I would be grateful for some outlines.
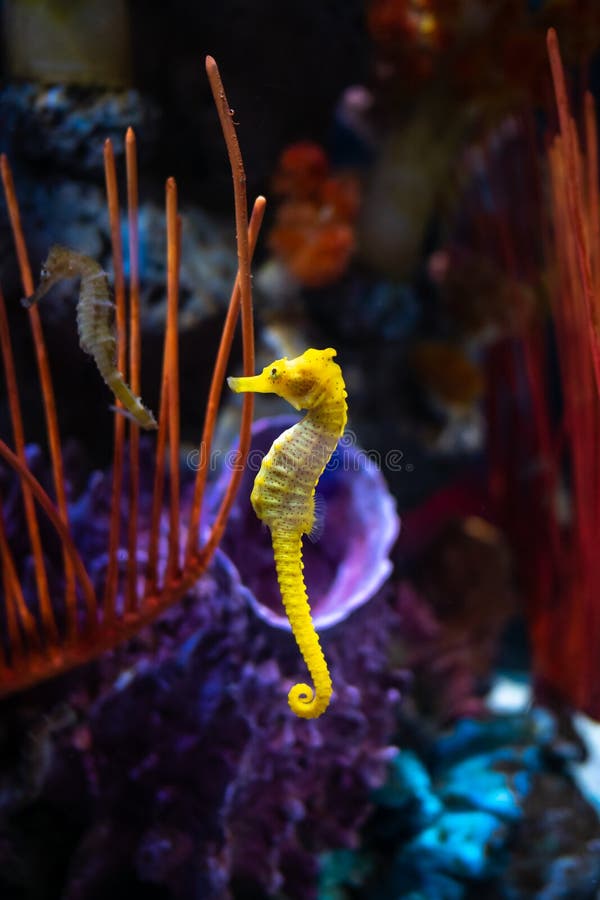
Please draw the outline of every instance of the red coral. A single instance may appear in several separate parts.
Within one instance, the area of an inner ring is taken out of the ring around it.
[[[390,50],[411,47],[417,47],[421,49],[436,49],[440,39],[440,24],[429,0],[378,0],[372,0],[367,15],[368,26],[373,39],[383,48]]]
[[[342,275],[347,267],[355,247],[355,235],[354,226],[359,206],[359,181],[353,174],[330,175],[329,163],[323,150],[313,142],[303,141],[292,145],[283,152],[274,179],[275,190],[283,196],[269,239],[270,248],[300,283],[309,287],[321,287],[334,281]]]
[[[287,197],[308,198],[317,195],[324,180],[328,177],[330,169],[327,157],[323,149],[318,145],[309,141],[301,141],[288,146],[281,154],[277,171],[273,180],[273,187],[276,192]]]
[[[557,400],[547,338],[547,322],[535,315],[517,339],[508,339],[489,349],[487,362],[490,489],[498,522],[505,528],[514,550],[520,587],[526,606],[535,681],[543,696],[579,709],[591,717],[600,718],[599,662],[600,624],[600,556],[597,551],[600,516],[598,501],[600,477],[600,338],[596,324],[600,292],[600,253],[598,215],[598,153],[596,116],[592,96],[587,94],[584,105],[585,142],[580,139],[571,110],[555,32],[550,30],[548,40],[560,130],[547,149],[548,203],[535,185],[540,173],[533,172],[530,185],[515,184],[513,165],[502,178],[518,198],[513,215],[498,205],[499,182],[493,199],[497,214],[497,236],[504,266],[514,279],[520,270],[534,272],[541,252],[529,243],[522,244],[512,221],[535,209],[526,195],[537,197],[537,223],[532,219],[531,234],[546,234],[542,270],[544,294],[549,298],[553,324],[553,350],[558,358],[561,395]]]

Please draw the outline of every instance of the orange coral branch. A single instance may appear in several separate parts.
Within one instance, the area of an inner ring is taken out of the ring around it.
[[[586,90],[584,101],[587,167],[588,224],[589,234],[588,242],[592,250],[592,274],[594,285],[594,293],[597,303],[600,290],[600,255],[597,251],[600,246],[600,202],[597,163],[598,159],[598,137],[594,97]]]
[[[166,345],[163,354],[163,369],[159,407],[157,439],[155,457],[155,468],[153,485],[149,540],[144,596],[155,595],[158,589],[158,550],[162,504],[163,499],[165,459],[168,428],[168,410],[169,402],[167,372],[168,361]]]
[[[588,305],[582,299],[582,289],[575,234],[568,204],[567,168],[564,153],[564,140],[556,139],[549,153],[552,194],[552,206],[559,279],[553,302],[563,385],[565,429],[572,475],[572,522],[564,542],[558,573],[560,579],[555,588],[562,601],[552,615],[544,606],[540,609],[539,627],[553,628],[549,640],[536,646],[539,668],[550,683],[574,703],[593,715],[598,715],[599,706],[595,697],[597,645],[600,629],[597,599],[600,588],[600,569],[597,563],[596,541],[600,522],[598,460],[600,456],[600,402],[594,368],[594,346]],[[577,658],[576,668],[563,664]]]
[[[125,287],[120,227],[119,203],[114,153],[111,140],[107,139],[104,145],[104,167],[114,269],[115,317],[117,348],[117,367],[121,373],[125,373],[127,351],[126,336]],[[121,415],[115,413],[114,423],[113,476],[107,569],[103,605],[105,619],[108,624],[114,623],[118,578],[118,550],[119,546],[125,429],[126,419]],[[122,405],[117,399],[116,404],[119,409]]]
[[[17,611],[16,592],[20,589],[20,585],[10,550],[7,542],[3,518],[0,514],[0,558],[2,565],[2,580],[4,591],[6,620],[9,646],[13,665],[21,661],[23,657],[23,643],[17,620]],[[4,654],[1,661],[6,664]]]
[[[199,462],[195,480],[194,491],[188,534],[186,554],[186,565],[193,559],[198,547],[200,515],[210,462],[210,458],[217,414],[234,334],[239,315],[241,298],[239,274],[238,273],[231,296],[211,381],[207,403],[203,430],[198,453]],[[252,259],[265,212],[266,200],[260,195],[255,201],[249,225],[249,252]]]
[[[163,364],[162,368],[155,469],[153,489],[148,557],[146,572],[145,596],[154,596],[158,589],[158,555],[165,472],[166,446],[171,419],[170,409],[171,401],[171,367],[177,360],[177,292],[173,287],[171,274],[171,284],[167,286],[168,301],[167,312],[167,322],[163,350]],[[168,179],[166,185],[166,217],[170,225],[167,229],[167,273],[174,262],[178,266],[179,254],[179,227],[175,208],[169,212],[169,204],[176,200],[176,188],[174,179]],[[170,517],[174,515],[174,508],[170,505]]]
[[[167,311],[166,346],[168,357],[167,373],[169,400],[169,449],[170,465],[169,540],[166,579],[175,580],[179,574],[180,481],[179,458],[179,436],[180,432],[179,409],[178,311],[180,236],[180,224],[177,211],[177,188],[174,178],[168,178],[166,185],[167,257]]]
[[[596,314],[589,249],[584,226],[585,218],[585,207],[583,196],[580,155],[576,128],[570,114],[565,78],[556,31],[551,27],[547,34],[547,44],[555,93],[559,120],[565,169],[565,183],[567,195],[570,226],[574,238],[582,290],[591,324],[590,336],[592,343],[592,353],[596,383],[600,392],[600,329]]]
[[[22,462],[26,465],[24,432],[12,348],[4,298],[0,289],[0,346],[4,367],[8,400],[16,451]],[[40,599],[44,592],[48,594],[47,578],[37,517],[31,492],[23,481],[22,486],[25,514],[32,550],[37,581],[41,577],[43,583],[38,588]],[[53,615],[49,621],[42,616],[42,621],[46,635],[52,642],[57,640],[56,624]],[[72,630],[74,619],[74,610],[68,606],[69,622]]]
[[[9,634],[9,643],[13,657],[22,654],[22,645],[18,622],[25,633],[29,647],[40,648],[40,638],[36,621],[26,605],[22,589],[11,552],[7,540],[3,517],[0,511],[0,557],[2,564],[2,577],[4,590],[6,615]]]
[[[247,205],[245,172],[232,116],[216,62],[211,56],[206,56],[206,70],[227,147],[233,180],[238,257],[238,275],[240,284],[244,375],[249,376],[254,375],[254,337]],[[214,522],[206,545],[202,548],[201,558],[205,565],[210,560],[222,536],[229,513],[239,487],[250,446],[253,405],[252,394],[246,394],[243,400],[238,449],[238,458],[228,487]]]
[[[32,332],[43,401],[58,509],[63,522],[68,526],[68,512],[60,438],[54,393],[43,332],[38,310],[35,306],[29,308],[29,319]],[[0,170],[24,292],[27,297],[33,292],[34,286],[26,248],[12,173],[6,157],[3,153],[0,157]],[[36,572],[36,582],[39,594],[40,609],[44,627],[52,639],[56,635],[54,619],[43,562],[34,535],[37,528],[32,519],[28,519]],[[67,607],[75,606],[75,590],[73,570],[67,554],[63,554],[65,577],[65,600]],[[24,460],[17,447],[20,458]]]
[[[129,283],[129,382],[133,393],[138,397],[141,392],[141,340],[140,317],[139,249],[138,206],[138,175],[136,141],[133,129],[128,128],[126,135],[126,159],[128,214],[128,229],[130,276]],[[127,592],[125,609],[129,613],[133,612],[138,606],[137,585],[138,576],[137,559],[137,547],[139,504],[139,425],[131,419],[129,427],[129,456],[130,466],[128,542]]]

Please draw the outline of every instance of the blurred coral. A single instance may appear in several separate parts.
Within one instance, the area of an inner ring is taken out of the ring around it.
[[[563,738],[556,721],[543,709],[536,708],[525,714],[488,718],[482,721],[464,720],[442,735],[422,736],[413,749],[406,747],[389,762],[387,783],[373,794],[377,809],[364,829],[360,847],[326,854],[322,861],[319,897],[323,900],[396,900],[400,898],[438,898],[462,900],[473,897],[542,897],[546,900],[592,897],[600,875],[597,813],[577,791],[568,774],[569,762],[580,753],[577,746]],[[406,721],[407,736],[416,722]]]
[[[487,212],[483,219],[472,206],[471,239],[475,248],[484,248],[515,284],[524,275],[545,303],[525,304],[519,330],[486,349],[489,484],[495,519],[505,531],[515,553],[517,578],[529,629],[533,674],[539,697],[600,717],[598,666],[600,568],[595,550],[600,521],[597,497],[600,421],[600,340],[597,327],[599,298],[598,154],[595,100],[588,91],[580,107],[582,136],[570,111],[567,80],[553,28],[547,38],[560,130],[552,140],[546,135],[544,157],[535,157],[534,131],[512,145],[514,151],[486,154],[489,166],[479,207]]]
[[[504,540],[495,528],[476,516],[447,523],[420,558],[413,585],[402,581],[397,589],[396,608],[402,620],[401,640],[395,651],[397,661],[414,673],[413,695],[422,715],[444,722],[453,721],[462,716],[481,714],[484,709],[484,698],[497,656],[499,639],[515,609],[515,598],[511,582],[510,556]]]
[[[369,5],[367,20],[373,38],[380,45],[392,47],[402,41],[420,43],[425,47],[434,47],[439,39],[439,23],[434,11],[435,4],[428,0],[378,0],[373,0]]]
[[[439,287],[442,306],[451,323],[463,336],[485,342],[497,340],[503,337],[522,334],[540,307],[536,291],[537,285],[507,275],[501,264],[480,253],[475,253],[456,246],[437,251],[429,261],[430,276]]]
[[[452,106],[441,86],[438,92],[422,97],[418,103],[409,105],[401,123],[394,119],[378,144],[375,161],[366,178],[358,231],[359,256],[379,273],[397,280],[411,276],[415,268],[419,265],[433,215],[454,186],[455,159],[464,137],[471,113]]]
[[[564,34],[568,57],[580,60],[596,48],[600,37],[600,25],[594,0],[558,0],[526,3],[521,0],[504,0],[491,4],[485,0],[370,0],[367,9],[367,22],[376,50],[378,79],[395,95],[410,96],[415,89],[430,83],[444,81],[454,97],[469,101],[493,116],[502,115],[507,109],[548,99],[544,33],[551,23]]]
[[[309,141],[299,141],[286,148],[281,154],[276,172],[273,177],[273,189],[275,193],[291,199],[314,199],[318,198],[323,182],[330,176],[330,166],[326,153],[319,145]]]
[[[23,2],[7,0],[2,11],[5,35],[4,48],[8,70],[12,78],[42,82],[48,84],[66,83],[81,86],[109,86],[119,88],[130,85],[132,77],[130,11],[125,0],[91,0],[67,4],[51,0]]]
[[[485,387],[483,375],[480,369],[467,355],[464,349],[457,345],[446,342],[430,340],[418,342],[411,351],[410,356],[411,362],[419,377],[421,384],[436,397],[444,403],[459,407],[469,407],[482,397]]]
[[[273,179],[274,190],[282,196],[269,237],[269,247],[300,283],[309,287],[323,286],[337,280],[345,271],[355,248],[354,226],[360,202],[360,192],[358,178],[349,172],[337,175],[331,174],[327,157],[318,145],[305,141],[290,146],[283,152]]]
[[[532,120],[536,108],[551,109],[544,39],[545,30],[551,23],[564,35],[569,59],[586,65],[600,43],[600,22],[594,0],[557,0],[551,3],[529,3],[517,0],[372,0],[367,5],[367,22],[374,44],[373,73],[367,86],[376,98],[371,118],[378,126],[375,164],[365,184],[358,244],[360,255],[381,273],[404,278],[420,264],[422,252],[428,250],[427,242],[445,220],[461,176],[460,151],[510,118],[522,115]]]
[[[380,53],[387,59],[396,59],[404,54],[404,65],[410,65],[416,77],[424,78],[430,75],[443,40],[439,19],[435,11],[436,4],[430,0],[370,0],[367,9],[367,22],[370,33]]]

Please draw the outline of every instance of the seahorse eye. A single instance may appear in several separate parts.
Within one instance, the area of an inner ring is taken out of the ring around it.
[[[271,376],[274,377],[277,375],[277,370],[274,366],[271,371]]]

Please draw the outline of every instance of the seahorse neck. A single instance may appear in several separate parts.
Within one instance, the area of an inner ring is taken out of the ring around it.
[[[333,399],[324,396],[320,401],[308,410],[305,417],[306,421],[319,429],[328,433],[337,440],[343,431],[345,427],[347,419],[347,406],[345,399],[341,400],[337,398]]]

